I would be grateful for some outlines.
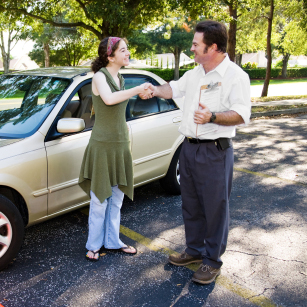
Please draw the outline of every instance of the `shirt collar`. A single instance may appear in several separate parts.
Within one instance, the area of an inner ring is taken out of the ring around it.
[[[222,62],[219,65],[209,72],[208,73],[208,74],[215,71],[220,74],[221,77],[223,77],[230,63],[230,60],[228,55],[226,52],[225,56],[226,55]],[[202,65],[200,65],[201,69],[203,73],[203,75],[206,75],[205,71]]]

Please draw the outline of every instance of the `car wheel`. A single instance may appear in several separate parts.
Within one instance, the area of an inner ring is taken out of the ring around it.
[[[178,195],[181,194],[180,185],[180,181],[179,162],[179,158],[181,147],[181,145],[176,151],[172,159],[170,166],[166,175],[164,178],[160,179],[160,183],[163,188],[169,193],[174,195]]]
[[[4,196],[0,195],[0,270],[6,267],[14,258],[17,254],[20,249],[21,245],[23,241],[24,233],[24,224],[20,212],[12,202]]]

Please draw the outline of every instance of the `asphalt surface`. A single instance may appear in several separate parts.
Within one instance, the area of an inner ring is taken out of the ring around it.
[[[178,267],[168,264],[167,255],[172,251],[181,252],[185,245],[180,196],[170,196],[155,182],[136,189],[134,202],[125,199],[122,211],[122,241],[138,248],[138,254],[134,256],[108,252],[97,262],[93,263],[85,260],[85,244],[87,236],[87,209],[76,211],[27,229],[23,247],[13,264],[0,273],[0,302],[4,307],[17,306],[183,306],[307,306],[307,222],[306,196],[307,192],[307,114],[294,117],[283,117],[272,119],[255,119],[248,126],[239,128],[237,136],[234,140],[235,154],[234,182],[230,204],[231,219],[229,239],[226,252],[223,256],[222,274],[215,283],[203,286],[190,281],[194,268]]]

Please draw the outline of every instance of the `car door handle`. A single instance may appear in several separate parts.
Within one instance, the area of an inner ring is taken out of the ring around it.
[[[182,118],[180,117],[176,117],[174,118],[173,119],[173,123],[177,123],[182,121]]]

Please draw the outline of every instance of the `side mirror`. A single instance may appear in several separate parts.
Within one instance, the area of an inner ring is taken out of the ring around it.
[[[85,129],[85,123],[83,119],[79,118],[63,118],[59,120],[57,124],[57,131],[60,133],[72,133],[79,132]]]

